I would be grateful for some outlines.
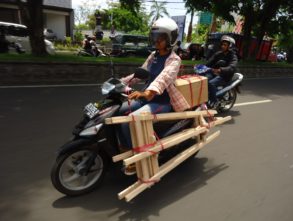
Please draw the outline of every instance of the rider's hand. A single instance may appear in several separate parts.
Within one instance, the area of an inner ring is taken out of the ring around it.
[[[219,75],[221,71],[221,69],[212,69],[212,70],[215,75]]]
[[[152,100],[153,98],[156,94],[156,92],[155,91],[147,90],[143,92],[136,91],[132,93],[129,95],[128,96],[129,99],[136,99],[143,98],[147,100],[148,101]]]

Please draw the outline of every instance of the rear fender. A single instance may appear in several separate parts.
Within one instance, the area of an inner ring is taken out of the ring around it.
[[[242,87],[242,83],[238,84],[235,88],[236,91],[239,95],[241,93],[240,88],[241,85]]]

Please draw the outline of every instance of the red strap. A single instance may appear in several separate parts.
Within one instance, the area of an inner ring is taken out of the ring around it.
[[[192,86],[190,78],[192,77],[196,77],[200,79],[200,84],[199,95],[197,103],[197,107],[200,103],[202,95],[203,87],[202,77],[199,75],[182,75],[184,76],[179,76],[178,78],[188,81],[189,85],[190,92],[191,96],[191,101],[192,107],[194,106],[194,102],[193,95]]]
[[[160,140],[160,139],[154,130],[154,135],[159,143],[160,143],[161,147],[161,151],[165,149],[164,148],[163,144]]]
[[[192,108],[194,105],[193,93],[192,88],[192,84],[190,80],[191,75],[185,75],[181,76],[178,78],[188,81],[189,85],[189,88],[191,96],[191,102],[192,106],[191,104]]]
[[[149,152],[153,154],[157,154],[157,152],[148,150],[149,148],[154,146],[156,143],[155,141],[154,143],[146,144],[142,146],[135,147],[134,146],[133,151],[137,153],[145,152]]]
[[[202,98],[203,84],[202,77],[199,75],[195,75],[196,77],[200,79],[200,88],[198,100],[197,106],[198,105],[200,104],[201,96]]]
[[[211,126],[210,125],[211,121],[215,120],[214,119],[213,115],[209,112],[207,107],[205,103],[203,106],[203,108],[207,111],[208,117],[209,115],[208,120],[208,128],[209,130]]]

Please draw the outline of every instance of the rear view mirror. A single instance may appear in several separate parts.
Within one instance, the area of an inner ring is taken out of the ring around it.
[[[145,80],[143,79],[148,79],[150,75],[150,72],[142,68],[137,68],[134,73],[134,77],[137,78],[141,79]]]

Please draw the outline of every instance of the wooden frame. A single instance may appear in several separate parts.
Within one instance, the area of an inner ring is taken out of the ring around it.
[[[215,118],[214,116],[217,112],[213,110],[205,110],[203,111],[191,111],[172,113],[159,114],[155,115],[148,113],[143,113],[139,115],[108,118],[105,120],[106,124],[112,124],[129,123],[132,142],[134,149],[120,154],[113,157],[113,161],[115,162],[123,160],[124,165],[128,166],[135,163],[138,181],[119,193],[117,198],[121,199],[125,198],[127,202],[131,200],[143,191],[158,182],[161,178],[199,150],[219,136],[220,130],[207,137],[210,128],[224,123],[232,119],[230,116],[222,118],[220,117]],[[193,118],[194,122],[192,127],[157,141],[154,135],[153,122],[158,121],[176,120],[187,119]],[[172,147],[188,139],[197,139],[197,143],[178,154],[167,162],[160,166],[159,167],[158,156],[160,152]],[[148,147],[138,151],[136,147]],[[211,118],[208,122],[206,120],[207,116]]]

